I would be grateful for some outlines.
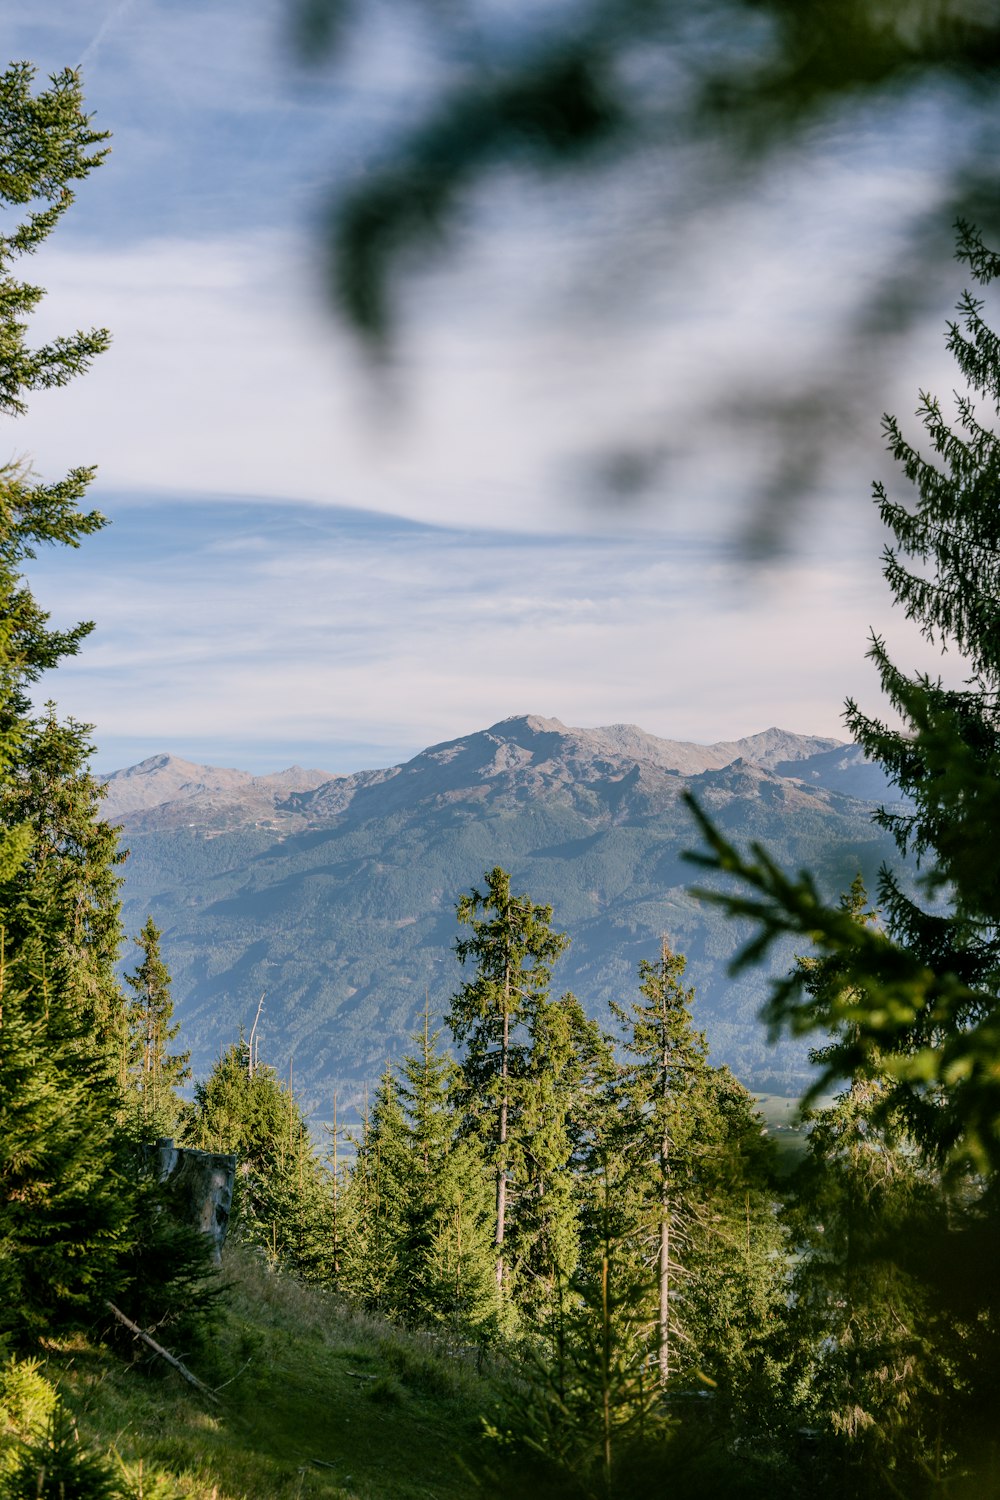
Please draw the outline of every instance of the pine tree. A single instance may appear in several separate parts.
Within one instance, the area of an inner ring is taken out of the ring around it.
[[[80,1008],[92,1023],[97,1042],[112,1049],[120,1015],[120,998],[115,969],[121,938],[118,870],[124,858],[118,846],[118,830],[100,817],[103,790],[86,767],[92,748],[88,726],[58,720],[51,702],[40,719],[22,721],[19,757],[0,784],[0,823],[10,829],[18,828],[31,837],[22,863],[0,885],[0,906],[4,919],[8,977],[32,988],[42,984]]]
[[[876,819],[892,833],[901,852],[913,851],[926,862],[925,887],[950,895],[947,914],[927,909],[905,893],[891,870],[882,871],[878,900],[890,931],[919,964],[957,976],[965,993],[929,995],[893,1036],[885,1027],[881,1046],[912,1053],[943,1046],[938,1078],[959,1072],[952,1059],[969,1058],[968,1088],[956,1081],[944,1097],[936,1090],[930,1108],[920,1109],[919,1090],[907,1089],[907,1106],[926,1132],[956,1138],[965,1095],[975,1100],[983,1069],[977,1035],[993,1046],[1000,972],[1000,874],[995,835],[1000,819],[1000,527],[996,500],[1000,481],[1000,435],[985,424],[981,405],[1000,417],[1000,368],[997,339],[982,317],[983,303],[966,292],[959,302],[960,322],[949,325],[948,347],[970,391],[957,397],[957,423],[950,427],[936,399],[922,392],[919,411],[933,454],[926,458],[907,441],[895,417],[883,419],[888,447],[918,495],[912,508],[890,498],[881,483],[873,489],[881,518],[896,540],[885,549],[883,572],[895,599],[930,641],[960,652],[970,676],[962,689],[948,689],[925,675],[907,676],[890,660],[883,640],[873,636],[870,652],[889,703],[903,722],[900,729],[863,714],[852,700],[847,703],[846,722],[857,742],[890,773],[911,807],[879,811]],[[985,286],[1000,275],[1000,257],[987,251],[975,231],[959,226],[958,255]]]
[[[593,1091],[610,1065],[610,1045],[597,1024],[586,1017],[577,998],[569,992],[556,1000],[542,998],[530,1017],[515,1144],[515,1210],[509,1244],[518,1306],[529,1327],[541,1328],[559,1311],[563,1289],[573,1279],[580,1253],[580,1196],[577,1158],[586,1129]]]
[[[798,1250],[792,1285],[791,1321],[793,1368],[806,1403],[803,1415],[831,1445],[829,1461],[845,1472],[854,1471],[852,1494],[920,1493],[940,1434],[939,1417],[957,1371],[951,1356],[965,1334],[944,1328],[943,1308],[928,1277],[927,1249],[950,1216],[948,1202],[934,1173],[926,1167],[900,1119],[889,1117],[881,1106],[891,1080],[874,1071],[855,1079],[833,1104],[811,1114],[807,1156],[795,1177],[793,1206],[788,1215]]]
[[[117,1098],[109,1080],[104,1058],[92,1049],[89,1024],[69,1012],[45,1008],[45,997],[14,990],[0,981],[0,1331],[28,1341],[85,1315],[117,1286],[121,1258],[129,1243],[129,1206],[127,1188],[117,1177],[117,1144],[112,1129]]]
[[[175,1133],[180,1119],[183,1104],[176,1093],[177,1086],[190,1077],[189,1052],[172,1054],[167,1049],[180,1031],[180,1022],[172,1024],[173,1004],[170,995],[171,976],[160,952],[160,932],[149,915],[140,933],[134,940],[142,956],[137,968],[124,976],[135,997],[126,1005],[124,1035],[125,1089],[133,1104],[136,1126],[147,1140]]]
[[[975,1329],[963,1325],[934,1284],[934,1252],[965,1237],[967,1190],[955,1182],[948,1186],[922,1153],[903,1112],[892,1104],[893,1078],[878,1054],[871,1052],[831,1104],[806,1112],[809,1130],[806,1154],[791,1180],[791,1199],[784,1213],[796,1248],[789,1319],[792,1381],[800,1393],[800,1419],[809,1421],[831,1447],[828,1462],[853,1475],[851,1493],[920,1492],[928,1474],[934,1473],[944,1410],[976,1341]],[[796,961],[806,994],[820,1007],[843,980],[842,965],[837,955]],[[841,909],[862,927],[877,928],[878,918],[859,875],[841,901]],[[825,1064],[828,1049],[817,1049],[812,1060]]]

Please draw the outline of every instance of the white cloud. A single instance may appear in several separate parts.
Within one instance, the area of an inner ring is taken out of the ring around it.
[[[840,735],[840,707],[848,691],[877,705],[873,676],[862,662],[868,624],[886,624],[886,604],[875,566],[845,576],[842,566],[814,567],[752,590],[694,543],[679,551],[666,539],[496,537],[375,522],[302,507],[213,505],[165,500],[154,506],[119,506],[116,527],[87,545],[91,557],[45,554],[33,572],[41,602],[58,599],[58,622],[93,616],[100,623],[94,638],[39,694],[54,692],[63,711],[96,722],[101,764],[108,768],[166,749],[209,761],[225,756],[255,768],[311,759],[338,771],[388,761],[514,713],[535,711],[585,725],[626,720],[661,735],[707,741],[750,733],[774,723],[805,731]],[[931,664],[931,655],[902,623],[890,621],[890,642],[904,666]],[[172,544],[157,542],[172,527]]]
[[[333,174],[353,171],[373,142],[435,84],[425,51],[387,24],[339,94],[318,75],[291,72],[281,44],[284,0],[249,8],[232,0],[55,0],[43,7],[14,0],[8,19],[14,39],[48,71],[89,50],[88,103],[116,133],[116,154],[80,191],[75,211],[30,268],[49,292],[36,321],[37,338],[97,323],[112,328],[115,345],[82,381],[35,398],[27,419],[5,428],[0,455],[28,453],[47,478],[79,463],[99,463],[102,503],[119,517],[120,539],[90,543],[81,568],[42,558],[38,583],[52,585],[61,617],[94,616],[100,633],[52,684],[65,709],[97,722],[104,765],[165,747],[207,758],[303,758],[302,746],[327,747],[345,770],[529,709],[585,724],[629,719],[664,735],[712,740],[770,724],[837,734],[841,700],[863,682],[866,628],[887,616],[866,481],[881,457],[878,412],[912,407],[917,386],[951,387],[939,332],[950,289],[900,379],[838,419],[843,449],[836,474],[798,496],[809,517],[796,570],[746,579],[720,542],[744,521],[753,480],[797,435],[761,424],[753,403],[768,383],[794,396],[833,363],[872,383],[878,352],[843,329],[856,289],[893,270],[899,229],[933,194],[934,109],[905,138],[840,140],[793,161],[744,198],[707,199],[681,232],[670,209],[676,183],[609,175],[596,199],[574,182],[548,179],[529,192],[502,175],[469,207],[458,256],[407,283],[401,299],[398,420],[377,419],[349,339],[335,331],[322,298],[313,220]],[[611,511],[593,505],[593,457],[631,441],[662,451],[666,460],[654,507]],[[327,513],[337,505],[439,526],[437,533]],[[935,667],[933,654],[902,636],[902,660]]]

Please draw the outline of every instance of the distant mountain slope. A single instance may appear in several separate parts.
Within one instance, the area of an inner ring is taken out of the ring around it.
[[[515,888],[554,905],[556,923],[573,941],[555,976],[558,987],[575,989],[593,1014],[632,992],[638,958],[654,956],[662,932],[688,956],[698,1023],[708,1031],[714,1054],[757,1082],[791,1079],[802,1071],[804,1047],[787,1045],[771,1053],[754,1018],[767,984],[761,973],[730,982],[725,967],[740,938],[735,928],[687,893],[695,872],[680,857],[696,838],[681,793],[689,787],[723,826],[737,837],[762,839],[785,864],[814,868],[832,893],[847,887],[859,867],[872,884],[880,862],[894,859],[891,843],[871,822],[872,799],[892,795],[883,777],[848,744],[776,730],[708,747],[659,739],[632,725],[572,730],[557,720],[525,715],[425,750],[403,765],[338,777],[295,769],[270,778],[200,767],[164,755],[109,778],[108,814],[124,822],[126,921],[135,932],[149,911],[162,928],[185,1038],[199,1069],[250,1020],[264,992],[264,1044],[270,1060],[283,1069],[293,1053],[296,1078],[320,1109],[333,1086],[372,1077],[404,1048],[427,993],[438,1017],[461,978],[454,955],[455,903],[496,862],[512,870]]]
[[[274,816],[291,794],[308,791],[336,779],[328,772],[294,767],[261,778],[240,770],[202,766],[165,753],[148,759],[131,768],[115,772],[107,778],[104,814],[110,821],[128,820],[166,826],[180,820],[217,821],[221,813],[236,823],[257,821],[261,816]]]

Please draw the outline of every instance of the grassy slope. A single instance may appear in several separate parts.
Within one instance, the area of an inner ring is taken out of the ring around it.
[[[149,1376],[102,1351],[83,1344],[51,1353],[50,1368],[78,1419],[81,1436],[101,1451],[113,1446],[135,1477],[140,1458],[147,1500],[279,1500],[283,1497],[338,1497],[342,1500],[459,1500],[474,1488],[467,1469],[480,1451],[481,1414],[497,1412],[499,1386],[462,1354],[345,1308],[336,1299],[272,1273],[250,1255],[233,1248],[224,1267],[231,1288],[223,1321],[211,1352],[189,1360],[198,1374],[221,1393],[217,1410],[172,1374]]]

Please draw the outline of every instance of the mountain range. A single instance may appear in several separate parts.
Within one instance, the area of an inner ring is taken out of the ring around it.
[[[404,764],[342,776],[298,767],[268,776],[201,766],[164,754],[108,776],[104,815],[122,826],[125,925],[136,933],[149,912],[163,932],[163,950],[174,977],[175,1010],[198,1077],[253,1018],[262,994],[262,1055],[283,1072],[290,1066],[307,1107],[323,1111],[335,1087],[350,1097],[404,1051],[427,999],[438,1025],[463,974],[454,955],[456,901],[498,863],[511,871],[515,890],[554,907],[553,924],[572,940],[553,977],[559,990],[573,989],[591,1013],[604,1016],[609,998],[629,999],[639,958],[656,956],[662,933],[687,956],[696,1022],[708,1035],[712,1055],[758,1087],[797,1088],[806,1072],[804,1043],[767,1044],[756,1015],[768,987],[765,970],[730,979],[726,965],[746,932],[688,893],[695,872],[681,857],[698,839],[682,795],[688,789],[736,842],[758,839],[786,866],[811,868],[831,895],[846,888],[859,869],[872,888],[879,864],[896,860],[891,840],[870,819],[875,806],[895,797],[884,776],[854,745],[777,729],[708,746],[657,738],[630,724],[580,730],[531,714],[426,749]],[[787,970],[794,953],[786,946],[771,967]]]

